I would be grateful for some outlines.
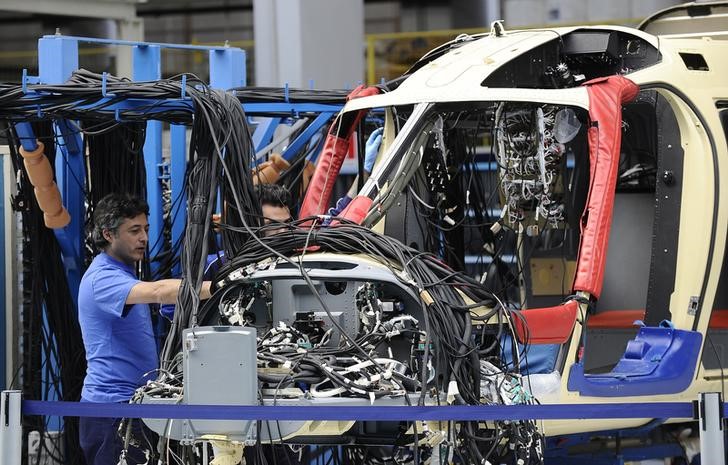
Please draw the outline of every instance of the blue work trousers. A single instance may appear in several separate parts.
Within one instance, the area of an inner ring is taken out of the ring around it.
[[[86,465],[118,465],[123,447],[123,440],[117,432],[119,425],[120,419],[110,418],[81,417],[79,423],[79,441],[86,460]],[[141,447],[129,445],[126,455],[126,465],[139,465],[147,463],[148,459],[147,451],[153,451],[157,443],[157,436],[142,424],[140,420],[132,419],[132,434]]]

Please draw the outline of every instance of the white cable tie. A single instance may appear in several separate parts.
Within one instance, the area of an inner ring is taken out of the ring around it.
[[[370,404],[373,405],[375,401],[376,398],[374,392],[369,392],[369,394]]]
[[[454,226],[455,224],[455,222],[449,215],[445,215],[443,218],[444,221],[451,226]]]

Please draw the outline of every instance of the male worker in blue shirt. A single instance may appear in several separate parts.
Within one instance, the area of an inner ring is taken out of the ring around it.
[[[87,371],[82,392],[82,402],[119,403],[128,402],[136,389],[154,377],[154,372],[158,367],[158,355],[152,328],[149,303],[174,303],[181,283],[180,279],[167,279],[154,282],[142,282],[136,278],[134,265],[144,257],[148,241],[148,206],[144,200],[126,195],[110,194],[99,202],[94,212],[92,238],[95,244],[102,252],[94,259],[81,280],[78,303],[79,318],[87,359]],[[112,465],[118,463],[123,444],[117,433],[119,419],[107,418],[81,418],[79,428],[80,443],[88,465]],[[145,453],[142,449],[130,447],[125,458],[128,465],[146,463]],[[203,300],[210,297],[210,282],[204,282],[200,295]]]

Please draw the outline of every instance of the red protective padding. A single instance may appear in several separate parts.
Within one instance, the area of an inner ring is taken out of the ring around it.
[[[578,301],[572,300],[558,306],[523,310],[521,313],[523,319],[514,316],[515,327],[518,340],[522,343],[537,344],[563,344],[568,340],[572,333],[576,319],[578,305]]]
[[[634,326],[634,322],[638,320],[644,320],[645,310],[612,310],[608,311],[602,312],[589,316],[587,323],[587,327],[591,329],[611,329],[630,328]]]
[[[347,153],[352,134],[368,110],[361,110],[356,115],[349,126],[345,128],[340,128],[336,121],[332,124],[317,162],[315,171],[307,189],[299,214],[299,218],[305,218],[310,216],[324,214],[328,208],[332,191]],[[375,87],[367,87],[360,85],[347,95],[347,100],[379,94],[379,89]],[[337,133],[342,129],[344,134]]]
[[[591,329],[611,329],[628,328],[633,327],[636,320],[644,320],[645,310],[614,310],[600,313],[590,316],[587,323],[587,327]],[[728,329],[728,309],[716,309],[712,311],[709,323],[709,328],[714,329]]]
[[[319,215],[324,213],[328,207],[332,191],[340,170],[349,148],[349,140],[340,138],[333,134],[329,133],[326,140],[304,198],[299,214],[299,219],[315,215]]]
[[[366,216],[373,202],[373,200],[365,196],[357,196],[351,201],[339,216],[347,220],[360,224]],[[338,220],[334,223],[338,224]]]
[[[622,76],[615,75],[592,80],[586,83],[590,104],[589,114],[592,124],[588,131],[591,187],[588,196],[587,205],[582,217],[587,222],[582,227],[581,241],[573,290],[587,292],[598,299],[602,289],[609,235],[611,224],[621,143],[621,105],[637,97],[639,88],[635,83]]]
[[[713,309],[709,323],[709,328],[714,329],[728,329],[728,309]]]

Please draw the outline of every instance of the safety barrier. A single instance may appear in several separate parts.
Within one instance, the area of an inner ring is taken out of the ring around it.
[[[0,400],[0,463],[7,465],[21,465],[22,436],[21,415],[123,418],[165,418],[170,419],[316,421],[328,420],[333,421],[398,421],[407,420],[430,421],[521,420],[655,418],[700,419],[700,445],[704,464],[726,465],[723,435],[723,405],[720,393],[701,393],[696,402],[659,402],[643,403],[527,405],[446,406],[327,407],[184,405],[153,405],[22,400],[20,391],[3,391]]]

